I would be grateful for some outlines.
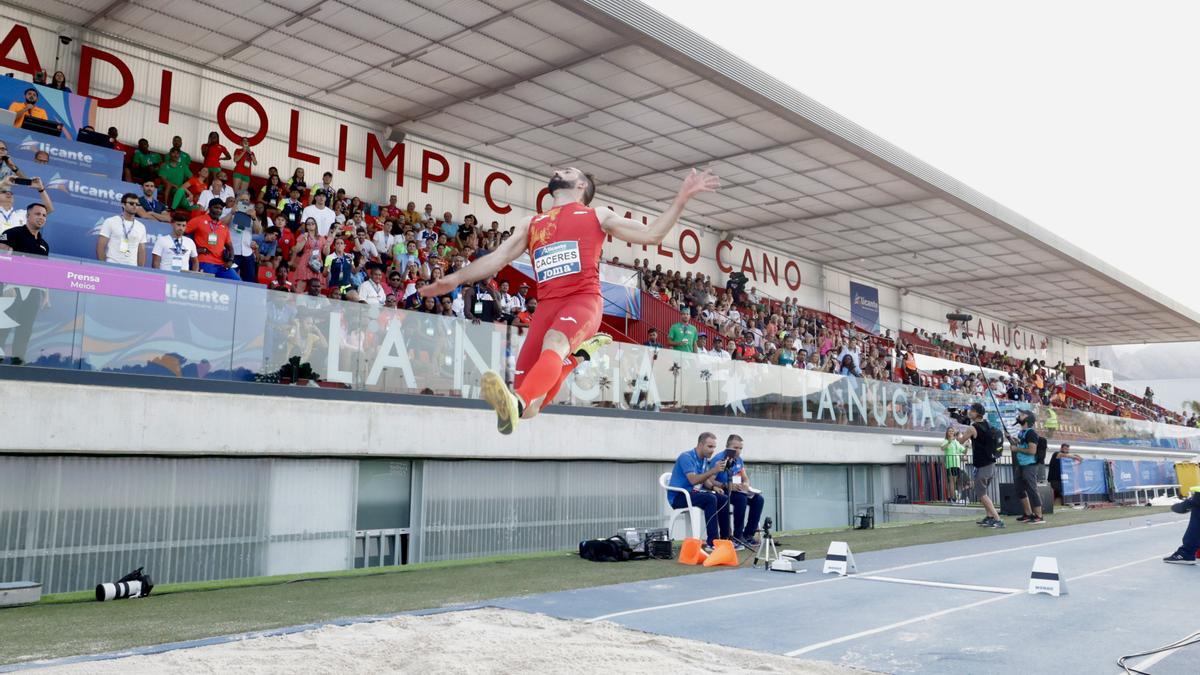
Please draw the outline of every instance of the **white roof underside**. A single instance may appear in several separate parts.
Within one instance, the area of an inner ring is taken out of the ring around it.
[[[699,197],[690,210],[689,221],[884,284],[895,286],[1048,334],[1091,345],[1200,339],[1200,316],[877,137],[641,3],[622,0],[284,0],[219,3],[208,0],[15,0],[14,5],[258,81],[272,89],[537,172],[573,164],[597,172],[603,193],[656,210],[666,206],[684,168],[709,165],[723,178],[724,190]],[[965,256],[963,264],[947,266],[946,258]]]

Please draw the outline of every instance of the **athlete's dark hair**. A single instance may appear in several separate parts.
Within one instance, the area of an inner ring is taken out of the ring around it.
[[[596,190],[596,177],[590,173],[583,173],[584,177],[588,180],[588,186],[585,190],[582,198],[582,202],[585,206],[590,204],[594,197]]]

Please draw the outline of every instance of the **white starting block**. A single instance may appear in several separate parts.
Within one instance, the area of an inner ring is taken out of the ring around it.
[[[856,572],[857,570],[853,555],[847,543],[839,541],[832,541],[826,555],[822,574],[835,573],[845,577],[852,570]]]
[[[779,553],[779,558],[771,563],[769,569],[772,571],[784,572],[801,573],[807,572],[799,564],[805,560],[805,552],[801,550],[784,550]]]
[[[1057,597],[1068,594],[1066,580],[1060,573],[1056,558],[1052,557],[1039,556],[1035,558],[1031,574],[1028,589],[1028,594],[1044,593]]]

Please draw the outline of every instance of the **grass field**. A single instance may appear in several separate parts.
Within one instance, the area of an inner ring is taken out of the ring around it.
[[[340,572],[160,586],[149,598],[97,604],[91,592],[47,596],[40,604],[0,610],[0,664],[73,655],[113,651],[126,648],[346,618],[483,602],[491,599],[706,572],[713,568],[684,566],[671,561],[646,560],[622,564],[599,564],[581,560],[572,552],[544,553]],[[808,550],[810,558],[820,557],[833,539],[847,541],[855,552],[981,537],[1001,536],[1028,528],[1011,521],[1005,530],[981,529],[968,519],[927,523],[899,523],[872,530],[832,530],[778,535],[779,547]],[[1166,507],[1130,507],[1054,513],[1046,528],[1103,520],[1140,517],[1165,511]],[[742,555],[747,566],[750,552]]]

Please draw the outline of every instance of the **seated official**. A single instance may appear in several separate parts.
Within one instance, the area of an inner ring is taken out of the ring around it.
[[[765,502],[762,495],[751,490],[749,480],[742,457],[743,439],[734,433],[728,437],[725,446],[726,450],[713,455],[710,464],[714,465],[732,452],[733,458],[727,469],[714,475],[714,481],[725,488],[732,506],[733,516],[732,534],[735,548],[757,548],[761,542],[755,537]]]
[[[706,466],[716,450],[716,436],[710,432],[704,432],[699,437],[696,447],[680,454],[675,463],[669,483],[671,487],[681,488],[690,491],[691,505],[701,509],[705,512],[706,546],[711,550],[715,532],[719,531],[721,538],[728,539],[730,534],[729,515],[729,500],[723,489],[715,483],[714,477],[725,468],[725,461],[718,459],[711,468]],[[687,499],[684,494],[668,490],[667,497],[672,509],[688,508]]]

